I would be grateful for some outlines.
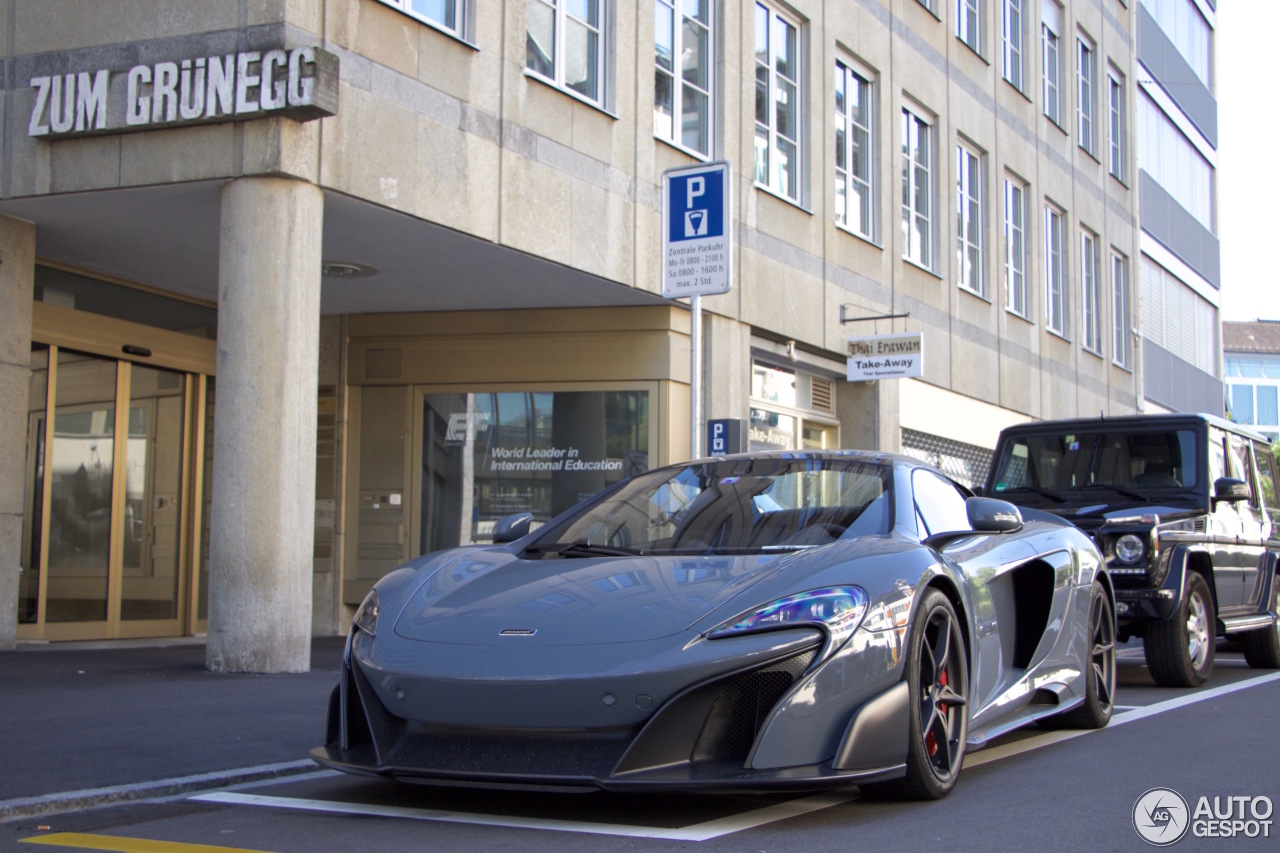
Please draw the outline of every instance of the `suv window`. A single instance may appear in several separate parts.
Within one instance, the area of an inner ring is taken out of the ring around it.
[[[1277,485],[1275,469],[1275,461],[1269,447],[1257,445],[1255,450],[1258,466],[1260,491],[1266,510],[1272,521],[1273,528],[1280,523],[1280,498],[1277,493]]]
[[[1232,461],[1232,476],[1249,484],[1250,490],[1249,506],[1255,510],[1259,508],[1257,481],[1250,451],[1251,443],[1236,435],[1231,435],[1229,439],[1229,445]]]
[[[994,489],[998,492],[1027,488],[1072,489],[1096,485],[1150,488],[1195,488],[1198,484],[1198,462],[1196,433],[1192,428],[1142,431],[1125,430],[1036,435],[1017,438],[1008,444],[998,466]]]

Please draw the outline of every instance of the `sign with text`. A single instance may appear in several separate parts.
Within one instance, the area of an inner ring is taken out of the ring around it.
[[[923,368],[923,332],[910,332],[906,333],[848,339],[850,354],[847,361],[847,381],[869,381],[876,380],[921,377]]]
[[[277,115],[305,121],[336,114],[338,98],[338,56],[311,45],[289,49],[279,48],[149,62],[124,69],[101,68],[30,77],[29,82],[33,95],[27,135],[50,140],[201,124],[241,121]]]
[[[662,295],[667,298],[726,293],[730,288],[730,170],[726,160],[667,170],[663,175],[663,230]]]

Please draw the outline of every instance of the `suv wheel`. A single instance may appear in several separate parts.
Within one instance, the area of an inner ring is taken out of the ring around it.
[[[1249,631],[1239,635],[1245,660],[1251,667],[1270,669],[1280,668],[1280,631],[1274,618],[1270,627]],[[1280,615],[1280,576],[1276,576],[1272,582],[1274,600],[1272,609]]]
[[[1157,685],[1173,687],[1198,687],[1206,681],[1213,668],[1215,648],[1215,611],[1209,587],[1203,576],[1197,572],[1187,571],[1181,601],[1170,619],[1151,625],[1144,640],[1144,650],[1148,669]]]

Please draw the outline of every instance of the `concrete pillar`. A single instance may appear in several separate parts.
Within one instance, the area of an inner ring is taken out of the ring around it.
[[[229,182],[222,191],[217,354],[217,408],[215,412],[206,665],[212,671],[269,673],[309,670],[311,627],[323,194],[315,185],[285,178],[249,177]]]
[[[703,384],[704,416],[706,420],[727,418],[746,419],[749,414],[749,399],[751,388],[751,332],[749,326],[730,318],[704,311],[703,327],[704,339]],[[701,437],[703,454],[708,452],[706,431]]]
[[[845,448],[898,453],[901,449],[901,422],[899,396],[900,380],[879,380],[870,382],[844,382],[837,387],[838,413],[841,424],[841,445]],[[944,418],[947,414],[940,412],[939,417]]]
[[[20,570],[35,571],[35,567],[21,566],[21,549],[26,473],[26,443],[35,250],[35,224],[0,215],[0,650],[13,649],[16,643],[16,626]]]

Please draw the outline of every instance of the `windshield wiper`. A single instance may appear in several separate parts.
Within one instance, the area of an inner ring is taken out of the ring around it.
[[[1032,491],[1044,496],[1048,497],[1060,503],[1065,503],[1067,498],[1053,491],[1038,486],[1030,485],[1023,485],[1013,488],[1003,490],[1000,494],[1007,494],[1008,492],[1025,491]]]
[[[561,557],[621,556],[635,556],[643,554],[641,550],[618,546],[595,544],[583,539],[579,539],[569,544],[530,549],[538,553],[547,554],[555,554]]]
[[[1115,484],[1107,483],[1096,483],[1088,486],[1084,486],[1082,490],[1109,489],[1132,499],[1140,501],[1148,500],[1148,496],[1141,493]]]

